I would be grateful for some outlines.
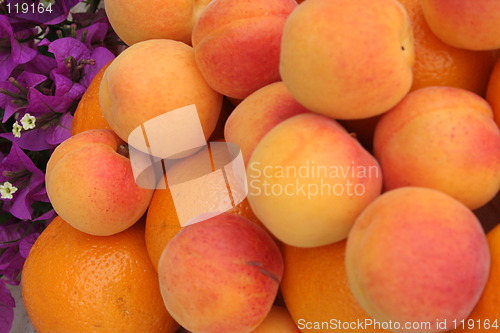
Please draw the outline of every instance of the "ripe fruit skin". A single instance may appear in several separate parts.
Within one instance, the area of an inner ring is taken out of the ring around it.
[[[177,322],[190,331],[210,333],[223,332],[246,333],[254,329],[264,320],[271,308],[277,293],[283,272],[283,261],[279,249],[272,239],[264,230],[245,218],[227,212],[210,219],[184,227],[168,244],[160,259],[158,271],[161,291],[165,305]]]
[[[348,280],[355,298],[371,317],[381,322],[401,322],[402,332],[443,332],[453,328],[453,320],[460,321],[468,316],[479,299],[487,281],[490,264],[490,255],[484,231],[475,215],[464,205],[448,195],[432,189],[413,187],[404,187],[384,193],[369,205],[357,219],[348,237],[345,260]],[[415,323],[430,322],[432,327],[408,329],[403,325],[407,322]],[[442,327],[436,327],[437,321],[447,323]]]
[[[408,13],[411,21],[414,38],[415,56],[415,62],[413,68],[413,81],[411,91],[426,87],[433,86],[447,86],[465,89],[476,93],[481,96],[485,96],[486,88],[491,71],[498,56],[495,51],[475,51],[457,48],[449,45],[440,40],[430,29],[425,19],[420,0],[397,0],[404,6]]]
[[[498,225],[487,234],[487,238],[491,256],[491,262],[489,276],[484,290],[479,300],[474,309],[465,322],[465,328],[469,327],[466,323],[470,323],[468,320],[474,321],[475,324],[473,328],[468,330],[460,328],[452,332],[457,333],[469,332],[486,333],[491,332],[496,328],[485,326],[489,324],[495,326],[495,320],[498,325],[498,315],[500,312],[500,295],[498,291],[500,284],[500,225]]]
[[[411,25],[405,9],[395,0],[307,0],[294,10],[287,20],[283,33],[280,58],[280,73],[283,81],[296,100],[310,110],[337,119],[355,119],[371,117],[386,111],[397,103],[410,89],[412,82],[412,65],[414,61],[413,38]]]
[[[496,0],[477,0],[473,1],[463,0],[422,0],[421,3],[425,17],[433,33],[437,36],[444,42],[454,47],[472,50],[492,50],[500,48],[500,26],[498,23],[500,20],[500,3]]]
[[[38,333],[66,333],[70,332],[89,333],[141,332],[162,333],[174,333],[179,327],[163,306],[156,273],[147,254],[144,241],[144,223],[138,223],[125,231],[112,236],[92,236],[76,230],[59,217],[56,217],[37,239],[24,265],[21,283],[23,299],[28,314],[35,328]]]
[[[301,247],[312,247],[326,245],[346,238],[350,228],[361,211],[381,193],[382,179],[378,162],[334,120],[311,112],[297,115],[282,122],[270,130],[257,145],[247,167],[247,176],[249,188],[248,199],[254,213],[274,236],[284,243]]]
[[[113,28],[121,39],[129,46],[145,40],[156,39],[170,39],[180,41],[191,45],[191,35],[192,29],[200,14],[210,2],[210,0],[175,0],[171,1],[151,0],[146,3],[142,3],[116,0],[105,0],[106,13]]]
[[[356,300],[350,289],[347,278],[345,263],[345,254],[346,240],[324,246],[311,248],[302,248],[284,245],[282,249],[285,265],[285,270],[280,288],[287,307],[296,324],[301,328],[301,332],[316,333],[324,330],[303,327],[306,323],[329,322],[332,318],[341,322],[348,323],[366,320],[370,318]],[[372,333],[389,333],[385,330],[367,327],[361,332]],[[359,328],[338,330],[343,332],[360,333]]]
[[[280,80],[279,71],[279,65],[280,43],[285,22],[288,15],[298,6],[294,0],[218,0],[211,3],[202,13],[197,23],[193,29],[192,40],[197,65],[208,83],[213,89],[228,97],[242,99],[259,89],[269,84]]]
[[[110,126],[122,140],[127,141],[130,133],[145,122],[167,112],[194,104],[196,106],[205,137],[209,138],[215,127],[220,113],[222,102],[222,96],[209,87],[196,65],[193,48],[181,42],[164,39],[153,39],[134,44],[117,56],[106,70],[102,79],[99,92],[99,101],[103,113]]]
[[[490,104],[493,110],[495,122],[500,129],[500,58],[496,63],[494,68],[491,74],[490,80],[488,86],[486,97],[487,100]]]
[[[86,131],[71,137],[57,147],[48,161],[46,175],[46,184],[47,194],[57,214],[78,230],[94,235],[105,236],[114,234],[124,230],[139,220],[146,211],[154,190],[141,188],[136,184],[132,171],[130,160],[117,152],[124,143],[112,130],[99,129]]]
[[[251,333],[300,333],[299,329],[297,328],[295,323],[286,309],[282,307],[278,306],[273,306],[270,311],[266,318],[255,330],[251,331]]]
[[[99,103],[99,89],[102,78],[106,69],[110,64],[111,62],[101,68],[99,72],[94,77],[81,99],[75,112],[72,124],[71,133],[73,135],[89,130],[98,129],[111,129],[103,115]]]
[[[471,209],[479,208],[493,198],[500,189],[500,131],[493,120],[491,108],[485,100],[477,95],[462,89],[447,87],[427,87],[410,93],[395,107],[383,115],[377,125],[374,140],[374,153],[381,165],[384,178],[384,188],[388,190],[404,186],[419,186],[433,188],[444,192],[459,200]]]

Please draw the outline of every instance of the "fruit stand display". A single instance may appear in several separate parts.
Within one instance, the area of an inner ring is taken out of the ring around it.
[[[414,332],[500,332],[500,322],[500,119],[500,2],[491,0],[179,0],[139,2],[115,0],[0,0],[0,110],[3,114],[0,141],[0,333],[137,332],[173,333]]]

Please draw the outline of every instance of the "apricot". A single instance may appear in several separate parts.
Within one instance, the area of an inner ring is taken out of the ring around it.
[[[75,135],[66,140],[55,149],[48,162],[46,172],[46,186],[47,194],[54,209],[58,215],[75,228],[88,234],[102,236],[115,234],[126,229],[135,223],[146,211],[153,195],[153,190],[141,188],[135,182],[130,161],[123,152],[126,145],[113,131],[104,129],[86,131]]]
[[[283,33],[280,58],[280,73],[283,81],[297,101],[310,110],[337,119],[356,119],[372,117],[385,112],[401,100],[410,89],[412,82],[412,67],[414,60],[413,35],[410,21],[405,9],[395,0],[308,0],[299,5],[287,19]]]
[[[380,194],[382,181],[378,162],[334,120],[317,114],[303,113],[290,118],[277,125],[267,133],[257,145],[247,167],[247,175],[249,190],[248,199],[255,214],[277,239],[287,244],[300,247],[313,247],[329,244],[346,238],[349,231],[356,218],[366,206]]]
[[[376,127],[374,139],[374,153],[381,165],[384,178],[384,189],[389,190],[404,186],[414,186],[429,187],[445,192],[462,202],[471,209],[476,209],[491,200],[500,189],[500,131],[494,122],[491,108],[485,100],[476,94],[459,88],[443,87],[428,87],[411,92],[395,107],[382,116]]]
[[[382,323],[394,322],[391,330],[405,332],[442,332],[454,328],[453,321],[459,322],[468,316],[478,301],[487,281],[490,264],[490,256],[484,231],[475,215],[464,205],[450,196],[434,189],[412,187],[404,187],[384,193],[370,204],[357,219],[348,237],[345,260],[348,280],[355,298],[371,317]],[[424,326],[420,323],[430,323]]]
[[[130,134],[133,130],[150,120],[167,112],[195,104],[206,140],[210,137],[217,123],[222,103],[222,96],[209,87],[195,64],[193,48],[179,41],[157,39],[137,43],[128,48],[117,57],[106,70],[102,79],[99,92],[99,102],[105,118],[111,127],[123,141],[127,141]]]
[[[229,332],[240,333],[249,332],[254,329],[264,320],[271,309],[283,274],[283,260],[279,249],[270,236],[261,228],[246,218],[228,213],[224,213],[210,219],[184,227],[167,245],[160,258],[158,269],[160,288],[166,308],[175,320],[189,331],[211,333]]]
[[[500,2],[493,0],[481,0],[469,1],[463,0],[459,1],[455,0],[422,0],[421,3],[424,15],[429,26],[434,34],[444,42],[449,45],[459,48],[474,50],[492,50],[500,48],[500,26],[498,23],[500,20]]]
[[[196,61],[204,77],[211,87],[222,94],[232,98],[243,99],[255,91],[269,84],[280,80],[279,69],[279,60],[281,37],[286,18],[298,6],[294,0],[217,0],[205,8],[193,29],[192,40]]]
[[[132,45],[139,42],[152,39],[169,39],[181,41],[187,44],[191,44],[191,35],[193,27],[202,12],[211,0],[178,0],[168,1],[154,0],[146,2],[139,2],[115,0],[104,0],[106,13],[111,25],[119,37],[128,45]]]

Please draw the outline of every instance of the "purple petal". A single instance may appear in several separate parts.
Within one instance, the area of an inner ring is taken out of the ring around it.
[[[5,280],[10,284],[14,284],[15,285],[19,283],[19,275],[21,271],[25,261],[25,259],[19,254],[17,246],[8,248],[4,251],[0,257],[0,270],[4,276]]]
[[[15,138],[12,133],[1,133],[0,136],[12,142],[17,144],[20,148],[33,151],[40,151],[55,148],[55,145],[48,143],[45,138],[46,136],[46,131],[41,129],[36,129],[23,132],[21,138]]]
[[[14,318],[14,314],[13,307],[6,305],[2,303],[2,300],[0,300],[0,333],[9,333],[12,327],[13,320]]]
[[[100,8],[94,13],[81,12],[73,13],[72,14],[73,19],[78,22],[84,27],[89,26],[94,23],[104,23],[109,24],[109,21],[106,15],[104,8]]]
[[[21,137],[19,138],[14,137],[12,133],[0,133],[0,136],[18,145],[22,149],[36,151],[51,149],[55,148],[57,145],[71,136],[71,126],[73,117],[70,113],[66,113],[61,115],[56,124],[48,128],[37,128],[27,131],[23,131]]]
[[[11,38],[9,37],[13,36],[13,30],[11,24],[9,20],[9,17],[4,15],[0,15],[0,38]]]
[[[14,314],[13,307],[3,304],[2,305],[2,300],[0,300],[0,333],[9,333],[12,327],[13,320],[14,318]]]
[[[15,306],[15,301],[6,285],[5,281],[2,279],[0,279],[0,333],[9,333],[12,327],[12,323],[14,318],[14,313],[13,309]]]
[[[8,79],[10,76],[12,72],[17,65],[14,61],[9,53],[0,53],[0,81],[4,81]]]
[[[56,215],[55,211],[53,209],[43,214],[37,218],[32,221],[41,221],[48,220],[52,221],[52,220]]]
[[[57,69],[58,73],[64,73],[69,74],[69,71],[65,64],[65,59],[70,56],[71,56],[77,61],[81,59],[88,59],[91,53],[87,46],[79,40],[72,37],[67,37],[63,38],[57,39],[55,41],[51,42],[48,48],[49,52],[53,53],[57,62]]]
[[[52,43],[51,42],[48,38],[44,38],[37,44],[40,46],[48,46]]]
[[[3,117],[2,122],[6,122],[14,113],[24,110],[26,107],[17,105],[11,102],[13,98],[4,94],[0,94],[0,107],[2,107],[5,109]],[[20,84],[26,88],[34,87],[47,79],[47,77],[43,75],[28,72],[24,70],[16,79]],[[10,91],[14,93],[19,93],[19,90],[10,83],[6,82],[0,82],[0,88]]]
[[[56,60],[50,57],[38,53],[34,59],[25,65],[25,69],[30,72],[42,74],[46,76],[48,76],[51,71],[57,67],[57,63]]]
[[[55,91],[55,95],[62,96],[66,94],[71,88],[73,84],[73,82],[70,78],[65,75],[57,73],[58,72],[53,71],[51,76],[52,76],[56,87]]]
[[[37,51],[29,47],[24,44],[18,43],[13,43],[12,46],[12,57],[14,62],[18,64],[23,64],[28,62],[35,58]]]
[[[50,202],[50,201],[47,194],[46,189],[45,187],[41,187],[38,191],[33,191],[33,194],[32,192],[31,196],[34,201],[43,202]]]
[[[86,27],[82,28],[77,31],[76,38],[81,40],[84,33],[86,31],[85,45],[90,49],[92,49],[95,43],[102,43],[106,36],[108,31],[109,25],[107,22],[96,22]]]
[[[11,307],[15,307],[15,301],[10,292],[7,288],[5,281],[2,279],[0,279],[0,304],[3,304]]]
[[[70,98],[73,100],[78,100],[82,97],[86,90],[86,86],[84,86],[80,83],[76,82],[74,82],[71,88],[68,92],[65,97]]]
[[[30,189],[29,187],[23,187],[18,190],[15,194],[13,199],[11,199],[12,205],[9,209],[9,212],[15,217],[21,220],[28,220],[32,219],[33,210],[31,207],[32,202],[29,202],[27,197],[29,193]]]
[[[33,114],[40,114],[53,112],[58,113],[65,113],[69,108],[73,102],[73,99],[67,96],[48,96],[43,94],[36,89],[30,88],[28,92],[28,106],[26,112]]]
[[[10,45],[7,45],[7,47],[3,54],[10,54],[14,63],[18,64],[22,64],[27,62],[34,58],[37,52],[36,50],[32,48],[34,44],[32,40],[28,38],[34,34],[34,30],[32,28],[21,31],[14,33],[10,22],[7,16],[1,15],[0,18],[0,39],[10,40]],[[25,42],[18,42],[21,40],[28,40]]]
[[[83,0],[63,0],[63,4],[64,2],[65,7],[68,11],[82,1]]]
[[[115,58],[114,54],[106,48],[102,47],[98,47],[92,51],[91,58],[95,60],[95,65],[89,65],[85,66],[84,71],[84,75],[80,82],[87,88],[93,78],[102,67]]]
[[[26,107],[19,107],[12,104],[8,104],[5,108],[4,115],[2,122],[6,122],[14,113],[19,112],[20,112],[26,109]]]
[[[11,38],[11,51],[12,57],[15,63],[19,64],[23,64],[28,62],[32,60],[36,55],[38,50],[32,49],[28,43],[22,43],[18,42],[16,38],[13,35]]]
[[[6,106],[10,104],[10,100],[13,98],[9,96],[1,93],[0,94],[0,107],[5,108]],[[0,89],[4,89],[9,91],[13,91],[13,85],[6,81],[3,82],[0,82]]]
[[[38,233],[31,233],[31,234],[21,239],[20,243],[19,244],[19,253],[22,257],[26,259],[33,245],[40,234]]]
[[[53,76],[56,87],[55,92],[55,96],[64,96],[73,100],[80,99],[84,93],[86,89],[81,84],[75,83],[69,78],[67,76],[53,72]]]
[[[9,154],[1,161],[0,166],[1,168],[5,168],[10,171],[14,171],[25,170],[27,166],[32,169],[38,170],[31,160],[16,144],[12,144]]]
[[[25,169],[31,172],[38,173],[42,173],[35,165],[28,155],[27,156],[24,152],[18,145],[14,144],[13,144],[9,153],[5,158],[4,160],[11,161],[15,163],[20,166],[22,166],[18,169]]]
[[[30,194],[32,199],[37,202],[50,202],[50,201],[46,192],[46,189],[43,185],[39,190],[35,190]]]
[[[41,83],[47,79],[46,75],[34,73],[27,70],[24,71],[15,79],[19,82],[25,87],[28,88],[30,87],[34,87]]]
[[[15,267],[16,256],[18,255],[18,247],[14,246],[15,247],[10,247],[5,250],[0,257],[0,270],[7,270],[7,269],[12,267],[13,263]]]
[[[31,205],[34,201],[31,197],[31,193],[38,193],[43,186],[45,180],[45,176],[43,172],[37,168],[33,162],[16,143],[12,143],[10,153],[0,162],[0,168],[2,181],[9,180],[2,174],[5,171],[17,172],[27,170],[28,174],[17,181],[22,182],[26,181],[29,183],[18,190],[13,199],[4,201],[4,210],[8,210],[14,216],[22,220],[26,220],[31,219],[32,210]],[[5,205],[5,203],[9,203],[11,205]]]
[[[0,225],[0,248],[5,248],[17,245],[17,241],[21,238],[21,233],[17,224],[11,224],[9,225]]]
[[[47,130],[47,134],[46,139],[48,143],[53,145],[57,145],[61,143],[70,137],[71,137],[71,128],[73,117],[70,113],[65,113],[60,119],[59,123],[55,126],[53,126]]]
[[[33,218],[34,209],[31,207],[36,200],[32,196],[33,193],[38,193],[44,184],[44,177],[43,172],[41,177],[34,174],[32,174],[28,181],[29,181],[29,185],[24,187],[20,187],[11,200],[10,199],[11,204],[8,208],[4,208],[7,210],[15,217],[21,220],[27,221],[28,220],[32,220]]]
[[[0,93],[0,108],[4,108],[4,110],[5,110],[3,115],[2,122],[6,122],[14,113],[24,108],[24,107],[19,106],[12,103],[13,99],[13,98],[5,94]],[[2,82],[0,82],[0,89],[4,89],[11,92],[16,93],[18,93],[18,89],[13,86],[13,85],[6,81]]]

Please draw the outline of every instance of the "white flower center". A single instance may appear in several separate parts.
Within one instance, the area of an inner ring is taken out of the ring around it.
[[[13,195],[18,189],[18,188],[12,185],[10,182],[7,181],[0,185],[0,194],[2,199],[12,199],[13,197],[12,193]]]
[[[22,126],[16,121],[13,125],[12,132],[14,136],[14,137],[19,138],[21,137],[21,132]]]
[[[35,128],[36,118],[28,113],[26,113],[21,119],[22,128],[25,130],[27,130]]]

